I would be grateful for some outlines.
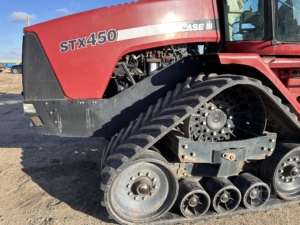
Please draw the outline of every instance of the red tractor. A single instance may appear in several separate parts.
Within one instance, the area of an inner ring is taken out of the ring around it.
[[[298,120],[300,109],[300,2],[296,0],[141,0],[134,3],[87,11],[25,28],[23,46],[23,87],[25,114],[31,118],[33,130],[41,134],[74,137],[100,136],[111,140],[103,152],[101,189],[104,193],[102,204],[107,210],[110,217],[121,224],[183,222],[235,214],[292,204],[300,201],[300,125]],[[271,192],[277,196],[270,199]]]

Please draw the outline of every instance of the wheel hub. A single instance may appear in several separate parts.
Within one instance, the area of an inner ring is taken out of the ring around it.
[[[210,112],[206,119],[207,123],[207,126],[211,129],[217,131],[224,127],[227,121],[227,117],[225,113],[221,110],[219,109],[213,110],[215,111]]]
[[[258,198],[259,194],[259,191],[255,189],[251,191],[249,195],[251,199],[255,199]]]
[[[230,194],[226,192],[222,194],[220,198],[220,201],[223,203],[227,203],[230,199]]]
[[[188,203],[190,207],[195,207],[199,205],[199,199],[198,198],[194,196],[195,197],[192,197],[189,201],[189,203]]]
[[[285,177],[297,178],[299,176],[300,172],[300,170],[298,166],[292,165],[290,165],[284,168],[284,173],[282,173],[286,176]]]
[[[151,191],[153,185],[151,180],[147,177],[142,177],[137,179],[136,179],[132,186],[132,191],[137,195],[144,196],[148,195]]]

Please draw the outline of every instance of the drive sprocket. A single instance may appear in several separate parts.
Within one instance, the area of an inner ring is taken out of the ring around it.
[[[230,140],[235,139],[243,139],[261,136],[263,133],[266,125],[267,117],[266,111],[263,100],[261,98],[256,92],[249,88],[240,87],[238,88],[225,90],[207,103],[202,105],[188,118],[184,121],[183,128],[185,135],[195,141],[200,141],[213,142]]]

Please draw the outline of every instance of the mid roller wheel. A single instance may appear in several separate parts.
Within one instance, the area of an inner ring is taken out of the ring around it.
[[[287,200],[292,200],[300,198],[300,143],[278,143],[276,147],[273,154],[268,159],[263,161],[261,165],[260,171],[260,175],[263,180],[267,183],[271,184],[272,188],[280,198]]]
[[[116,220],[122,223],[142,223],[153,220],[168,212],[176,200],[178,192],[178,182],[174,173],[165,161],[161,160],[160,161],[157,153],[151,153],[147,152],[145,156],[139,158],[131,163],[116,175],[109,188],[108,193],[108,204],[107,206],[114,218]],[[148,158],[147,155],[154,155],[154,157]]]
[[[197,181],[189,180],[182,180],[179,185],[180,189],[177,202],[179,206],[181,212],[184,216],[189,218],[198,217],[204,215],[208,210],[211,202],[209,196],[202,186]]]

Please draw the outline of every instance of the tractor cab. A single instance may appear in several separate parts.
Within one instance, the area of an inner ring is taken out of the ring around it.
[[[229,52],[253,52],[265,55],[274,55],[278,54],[283,55],[295,55],[296,53],[300,53],[300,45],[294,45],[300,42],[300,1],[296,0],[275,0],[271,1],[259,0],[223,0],[224,22],[224,32],[225,49]],[[287,50],[285,46],[285,51],[277,51],[282,48],[277,45],[284,45],[293,45],[293,49],[291,51]]]

